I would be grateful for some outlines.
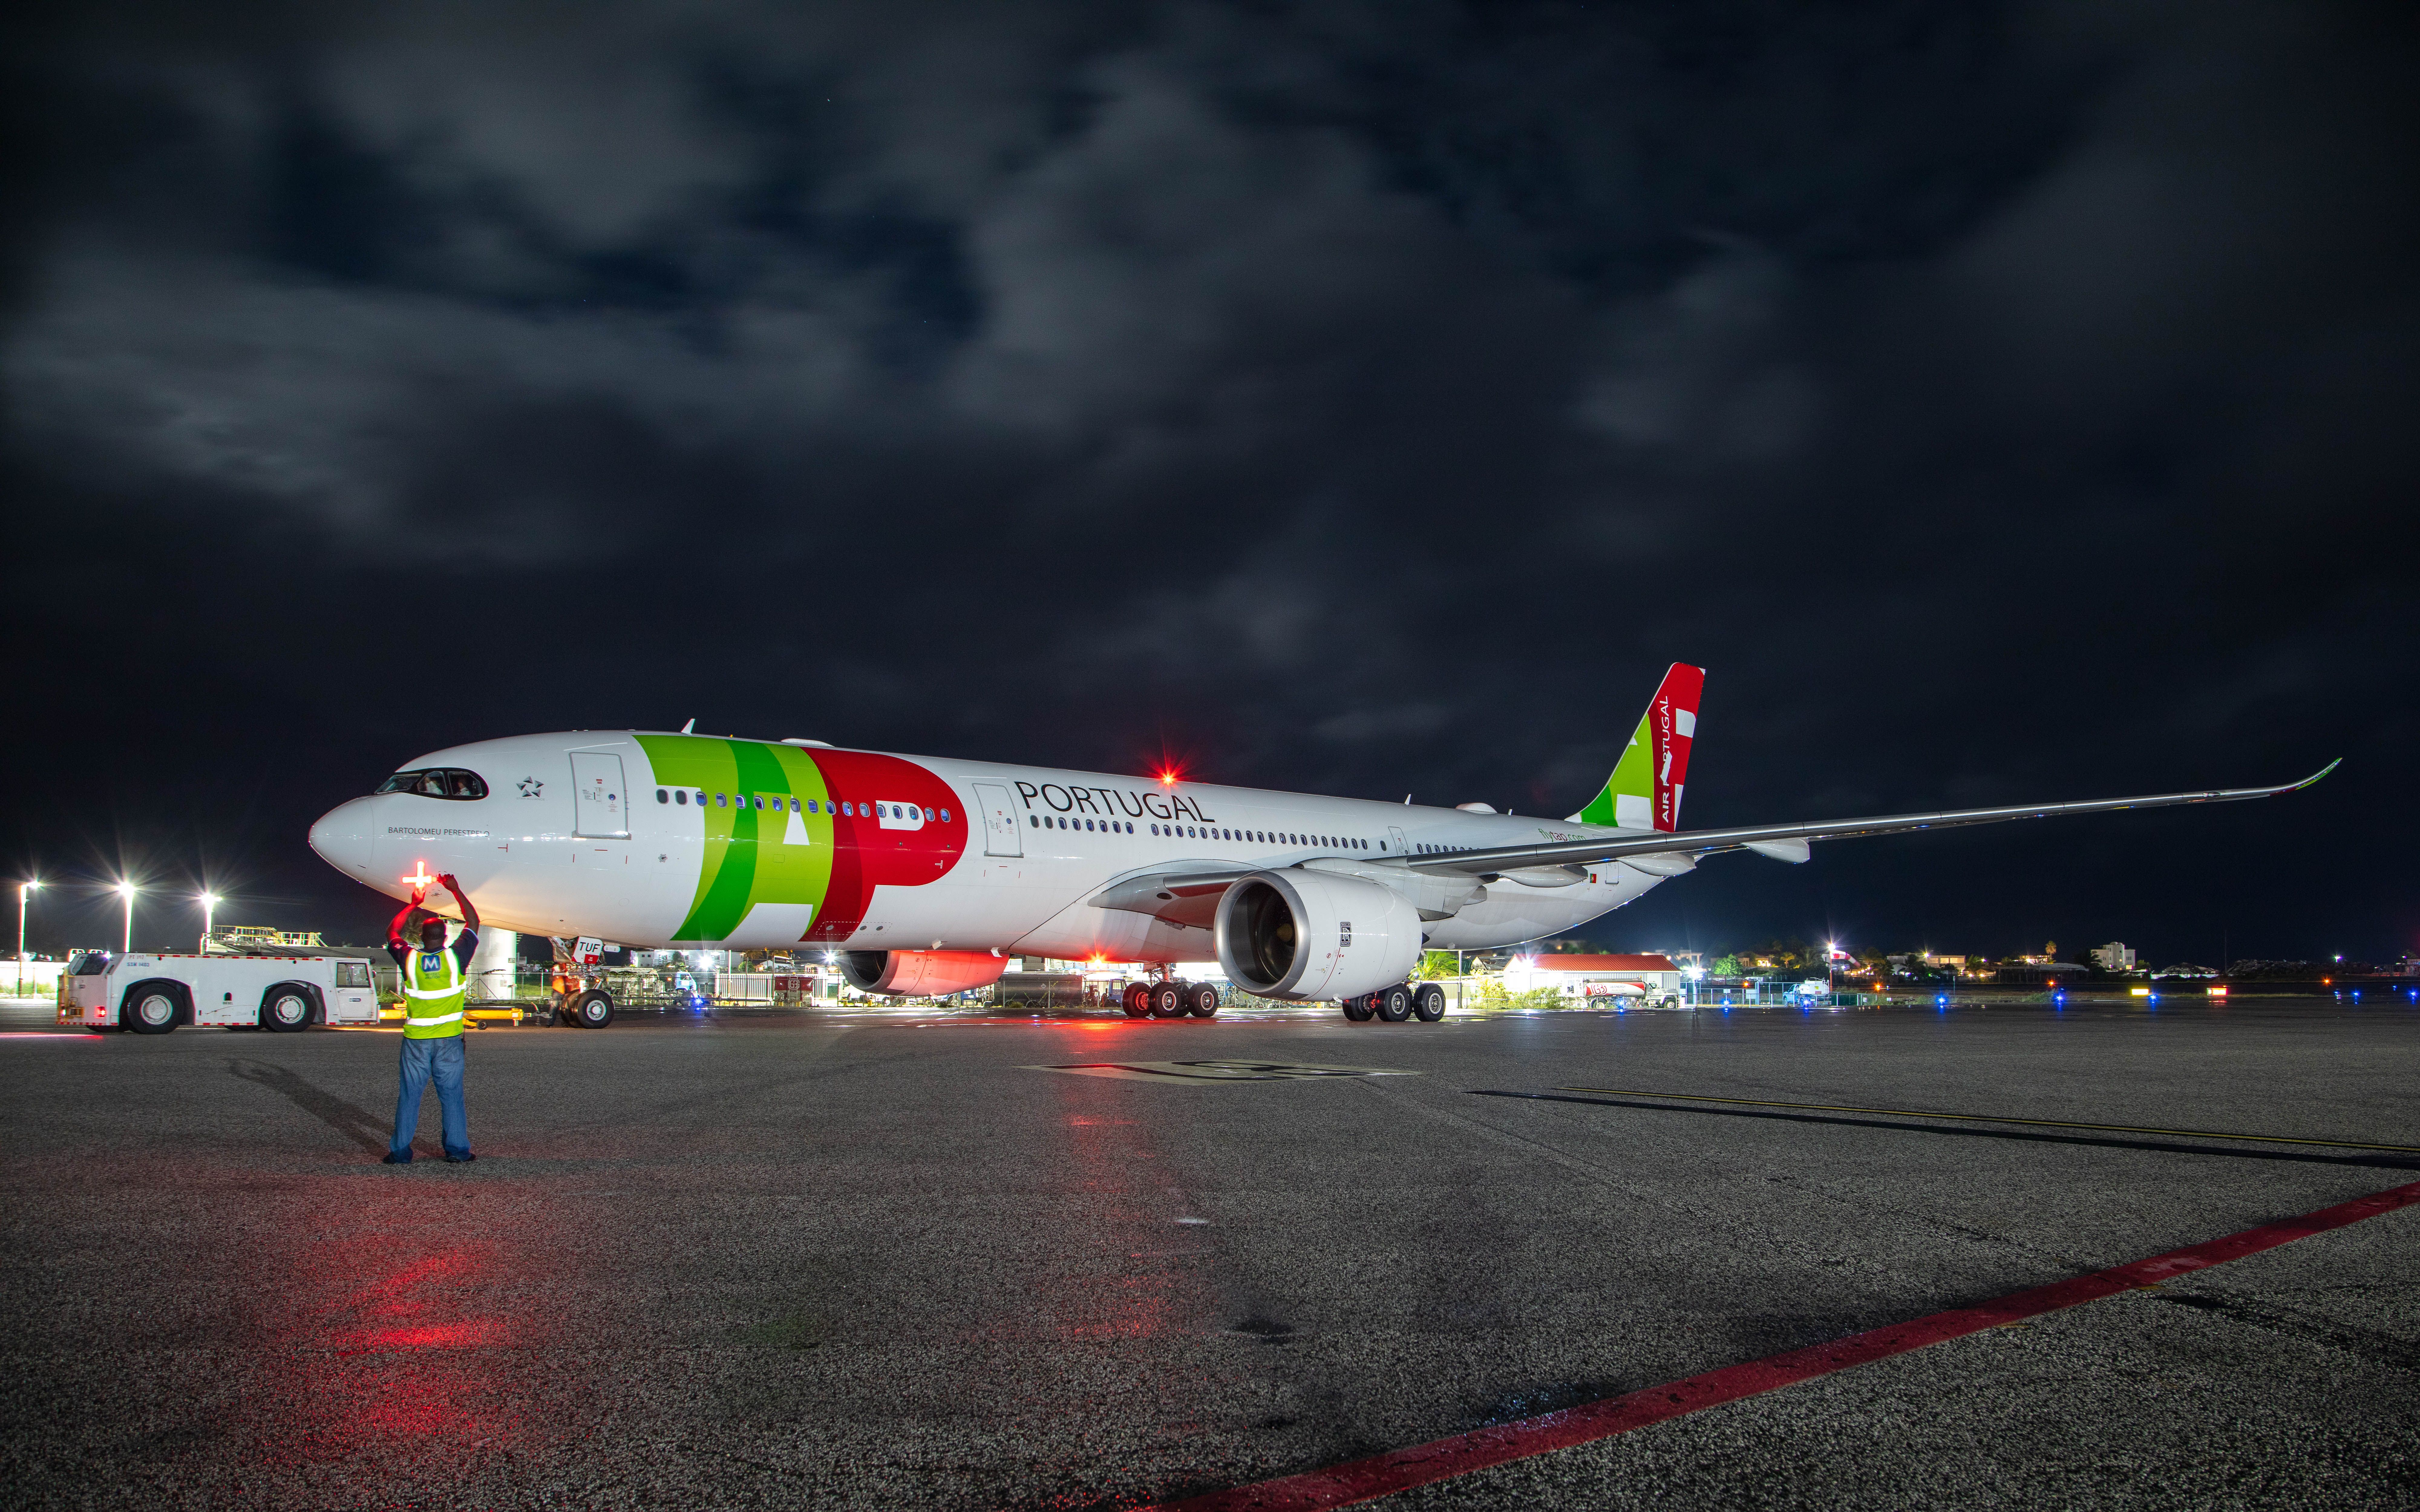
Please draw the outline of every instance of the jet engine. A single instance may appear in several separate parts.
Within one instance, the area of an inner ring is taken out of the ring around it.
[[[1387,887],[1356,878],[1291,868],[1255,873],[1233,883],[1221,896],[1216,913],[1217,951],[1220,964],[1233,983],[1259,996],[1294,1000],[1342,1000],[1405,981],[1419,960],[1423,942],[1419,918],[1413,903]]]
[[[851,951],[841,953],[839,964],[845,980],[861,991],[908,996],[936,996],[988,985],[1000,979],[1008,964],[1005,958],[985,951],[915,950],[911,951]]]

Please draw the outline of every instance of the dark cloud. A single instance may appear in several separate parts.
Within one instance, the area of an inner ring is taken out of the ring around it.
[[[227,878],[264,915],[362,922],[372,911],[301,847],[308,818],[426,748],[524,729],[678,725],[1136,770],[1171,751],[1220,779],[1566,812],[1596,783],[1666,661],[1712,669],[1688,817],[1708,823],[2263,780],[2352,757],[2325,788],[2276,805],[1833,848],[1801,870],[1730,857],[1600,926],[1609,940],[1728,939],[1819,928],[1985,949],[2114,933],[2163,956],[2413,949],[2420,892],[2400,879],[2413,697],[2406,541],[2420,356],[2412,21],[2391,6],[1887,6],[621,7],[68,8],[20,22],[11,59],[1,459],[14,507],[12,854],[53,871]],[[101,938],[102,915],[60,913],[55,933]]]

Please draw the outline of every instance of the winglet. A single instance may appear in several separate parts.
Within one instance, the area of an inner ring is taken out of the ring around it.
[[[2340,765],[2343,758],[2337,758],[2333,760],[2318,772],[2288,788],[2288,792],[2299,791],[2311,787],[2327,777]]]

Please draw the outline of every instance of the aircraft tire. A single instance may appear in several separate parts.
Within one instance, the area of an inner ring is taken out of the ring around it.
[[[1413,1011],[1422,1023],[1436,1023],[1445,1016],[1447,1006],[1446,995],[1441,986],[1434,982],[1423,984],[1415,991],[1413,996]]]
[[[592,990],[582,993],[573,1000],[570,1009],[570,1020],[579,1026],[588,1028],[601,1028],[610,1025],[613,1016],[613,1005],[610,994],[601,990]]]
[[[1148,1000],[1151,989],[1147,983],[1129,983],[1125,989],[1123,995],[1123,1008],[1126,1018],[1137,1019],[1146,1017],[1149,1011]]]
[[[1190,1011],[1196,1018],[1208,1019],[1216,1015],[1220,1006],[1217,989],[1209,983],[1193,984],[1188,995]]]
[[[1389,1023],[1401,1023],[1409,1019],[1412,1010],[1412,997],[1407,986],[1397,985],[1383,990],[1375,995],[1375,1013],[1380,1020]]]
[[[1185,1016],[1187,1011],[1187,984],[1175,982],[1163,982],[1153,989],[1148,1007],[1149,1016],[1164,1019],[1173,1019]]]
[[[1373,1013],[1371,1000],[1367,995],[1344,998],[1340,1005],[1344,1017],[1349,1021],[1357,1023],[1370,1021]]]

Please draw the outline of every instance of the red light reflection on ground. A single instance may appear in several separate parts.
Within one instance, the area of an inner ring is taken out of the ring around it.
[[[1083,1195],[1084,1224],[1069,1230],[1070,1246],[1080,1246],[1080,1263],[1051,1271],[1044,1314],[1055,1319],[1063,1338],[1089,1342],[1157,1339],[1196,1327],[1214,1307],[1195,1267],[1183,1262],[1175,1252],[1201,1246],[1176,1227],[1163,1155],[1151,1135],[1147,1112],[1131,1104],[1136,1089],[1120,1083],[1083,1077],[1053,1077],[1054,1089],[1061,1102],[1073,1188]],[[1119,1031],[1140,1026],[1122,1020],[1069,1022],[1064,1028],[1089,1031]]]
[[[531,1399],[547,1377],[528,1370],[532,1350],[545,1344],[544,1293],[532,1293],[527,1278],[546,1273],[546,1257],[524,1253],[523,1238],[552,1226],[520,1184],[484,1177],[473,1183],[437,1170],[315,1180],[305,1197],[279,1210],[294,1268],[288,1285],[266,1290],[256,1304],[272,1369],[274,1397],[287,1404],[275,1425],[264,1425],[255,1450],[271,1461],[346,1467],[416,1483],[442,1462],[441,1481],[535,1449],[573,1432],[559,1409]],[[444,1500],[435,1484],[421,1488]]]
[[[457,1323],[424,1325],[374,1332],[363,1337],[363,1347],[365,1350],[462,1348],[502,1341],[494,1319],[474,1319]]]

